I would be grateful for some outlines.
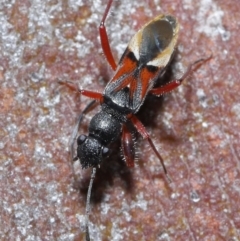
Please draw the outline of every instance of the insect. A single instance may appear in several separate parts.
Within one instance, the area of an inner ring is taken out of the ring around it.
[[[61,82],[73,89],[78,91],[83,95],[91,98],[101,103],[101,110],[91,120],[89,126],[89,132],[88,136],[81,134],[77,139],[77,155],[72,160],[80,160],[82,168],[88,168],[92,167],[92,173],[87,195],[86,216],[86,241],[90,240],[88,224],[90,205],[91,190],[97,167],[99,167],[102,161],[109,153],[109,144],[115,141],[121,134],[122,150],[124,158],[128,167],[133,167],[135,155],[134,144],[131,133],[128,126],[133,125],[143,138],[147,140],[162,165],[164,172],[169,179],[168,174],[162,158],[145,128],[139,119],[135,115],[139,110],[148,94],[159,96],[172,90],[179,86],[182,82],[194,69],[197,65],[209,59],[201,59],[191,64],[181,78],[172,81],[160,87],[154,88],[157,81],[164,73],[173,56],[176,47],[179,29],[178,21],[172,15],[160,15],[153,19],[142,27],[132,38],[129,43],[118,64],[116,64],[111,51],[105,26],[105,22],[113,0],[109,0],[101,22],[99,28],[101,43],[104,54],[111,68],[116,72],[105,88],[103,93],[80,89],[73,82]],[[95,102],[91,102],[83,111],[80,117],[79,124],[83,116]]]

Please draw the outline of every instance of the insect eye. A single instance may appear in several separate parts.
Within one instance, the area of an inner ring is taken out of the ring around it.
[[[105,147],[103,147],[102,151],[102,155],[103,157],[107,156],[109,152],[109,148]]]
[[[83,135],[80,135],[77,139],[77,144],[80,145],[84,143],[87,138],[87,136],[82,134]]]

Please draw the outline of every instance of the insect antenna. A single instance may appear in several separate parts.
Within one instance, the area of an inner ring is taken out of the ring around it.
[[[89,228],[89,221],[90,205],[90,201],[92,188],[93,182],[95,178],[96,171],[96,167],[93,167],[91,175],[91,177],[88,189],[87,196],[86,208],[85,221],[85,227],[86,237],[86,241],[90,241]]]

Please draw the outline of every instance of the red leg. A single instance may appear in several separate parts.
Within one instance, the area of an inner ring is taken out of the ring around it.
[[[113,1],[114,0],[109,0],[107,7],[105,11],[99,27],[99,31],[100,35],[101,43],[103,51],[104,54],[109,64],[112,68],[114,70],[116,70],[117,66],[113,57],[112,52],[110,47],[108,38],[105,26],[105,21],[107,16],[109,12],[109,10]]]
[[[86,90],[81,89],[80,90],[78,86],[70,81],[65,81],[67,82],[61,81],[59,81],[59,83],[65,85],[71,89],[71,90],[79,92],[83,95],[85,96],[93,99],[100,102],[101,104],[103,101],[103,97],[102,93]]]
[[[128,129],[127,129],[126,125],[123,125],[122,136],[122,140],[121,138],[122,144],[122,149],[125,160],[128,167],[134,167],[135,150],[134,149],[134,142],[132,138],[132,136]]]
[[[150,93],[158,96],[171,91],[180,85],[183,81],[185,79],[190,76],[190,74],[200,66],[200,65],[209,60],[212,58],[212,54],[210,57],[204,59],[200,59],[189,65],[186,72],[184,73],[182,77],[176,80],[170,82],[163,86],[157,88],[153,88],[153,89],[148,92]]]
[[[171,182],[171,180],[167,172],[167,170],[164,164],[163,158],[161,156],[157,150],[149,135],[147,131],[143,125],[137,118],[135,115],[129,115],[128,118],[130,119],[137,130],[142,136],[145,139],[147,139],[150,145],[160,161],[163,168],[165,174],[169,182]]]

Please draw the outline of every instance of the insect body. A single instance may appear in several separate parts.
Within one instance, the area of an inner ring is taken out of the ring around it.
[[[158,95],[171,90],[179,84],[177,81],[171,83],[157,89],[153,89],[156,82],[159,77],[164,72],[165,68],[170,61],[176,45],[179,26],[175,18],[169,15],[160,15],[145,25],[133,37],[118,64],[115,74],[104,90],[103,94],[84,90],[78,90],[84,95],[98,100],[101,104],[101,111],[93,117],[90,123],[88,136],[80,135],[77,140],[78,146],[76,159],[79,159],[83,168],[94,167],[98,166],[101,162],[103,158],[108,152],[108,145],[117,139],[122,132],[122,146],[123,152],[127,165],[131,167],[134,165],[134,148],[130,133],[127,128],[128,122],[131,122],[142,136],[147,139],[163,165],[165,172],[166,172],[162,159],[157,151],[144,127],[135,115],[143,103],[146,97],[149,92]],[[109,53],[105,51],[107,58]],[[105,47],[103,42],[103,50]]]
[[[77,154],[74,160],[80,160],[82,168],[86,168],[93,167],[91,179],[89,186],[87,198],[86,217],[86,240],[90,240],[88,228],[88,219],[90,207],[90,198],[92,185],[95,175],[96,169],[100,164],[102,160],[109,152],[109,144],[115,141],[121,133],[122,149],[127,166],[133,167],[135,154],[132,137],[127,125],[132,124],[145,140],[146,138],[162,165],[165,173],[167,176],[167,171],[164,165],[163,160],[152,141],[148,133],[143,125],[135,115],[139,110],[145,99],[148,94],[152,94],[158,96],[170,91],[179,86],[184,79],[192,72],[194,66],[199,63],[208,59],[202,59],[191,64],[184,75],[179,79],[173,81],[161,87],[154,88],[157,80],[164,72],[166,67],[171,60],[176,46],[179,28],[179,24],[173,16],[167,15],[161,15],[155,18],[146,24],[134,35],[117,66],[112,55],[104,23],[113,0],[109,0],[108,4],[99,28],[102,47],[107,60],[115,73],[102,94],[97,92],[79,89],[72,82],[64,82],[63,84],[67,85],[71,88],[76,89],[83,95],[94,99],[100,102],[101,106],[101,110],[92,119],[89,125],[89,135],[80,135],[77,139]],[[86,112],[90,105],[82,112]]]

